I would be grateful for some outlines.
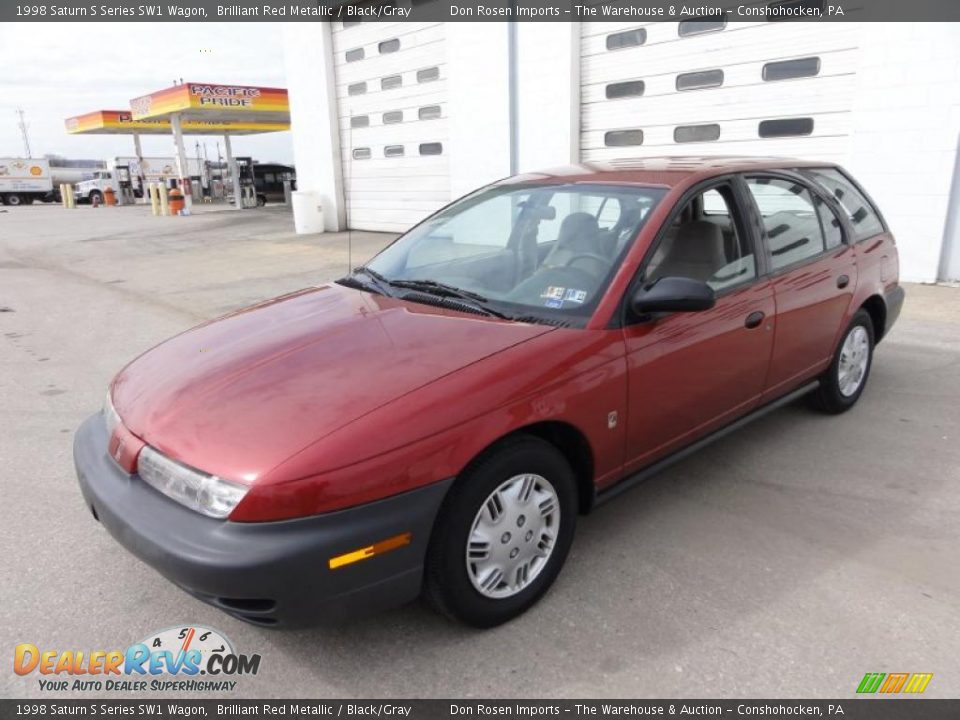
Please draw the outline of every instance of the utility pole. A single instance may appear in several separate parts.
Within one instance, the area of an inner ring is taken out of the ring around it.
[[[28,133],[28,127],[25,121],[25,114],[22,108],[17,108],[16,112],[19,118],[19,127],[21,131],[25,152],[25,157],[28,158],[32,157],[32,156]]]

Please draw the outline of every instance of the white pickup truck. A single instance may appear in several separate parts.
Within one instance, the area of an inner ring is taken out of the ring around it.
[[[77,202],[91,202],[96,198],[98,202],[104,201],[104,192],[108,187],[113,189],[114,193],[119,195],[118,168],[126,168],[125,173],[129,173],[135,197],[142,197],[143,191],[139,184],[139,180],[142,176],[144,184],[155,183],[166,183],[177,176],[177,166],[174,158],[166,157],[150,157],[142,158],[142,165],[135,157],[117,157],[107,161],[107,169],[94,172],[93,178],[74,184],[74,195]],[[198,178],[202,177],[203,163],[198,158],[187,158],[187,166],[191,177]]]
[[[53,198],[53,187],[48,160],[13,158],[0,158],[0,203],[11,206],[32,204],[35,200],[48,200]]]

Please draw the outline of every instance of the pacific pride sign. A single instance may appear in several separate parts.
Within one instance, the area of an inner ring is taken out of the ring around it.
[[[259,88],[252,87],[190,84],[190,95],[199,97],[199,107],[239,107],[252,108],[254,99],[260,97],[261,93]]]

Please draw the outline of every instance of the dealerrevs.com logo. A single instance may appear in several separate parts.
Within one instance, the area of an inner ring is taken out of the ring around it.
[[[215,692],[233,691],[236,687],[238,676],[258,674],[262,656],[237,653],[228,639],[219,631],[199,626],[179,626],[153,633],[124,649],[84,651],[45,649],[30,643],[17,644],[14,653],[14,672],[21,676],[35,676],[42,691],[106,691],[137,692],[148,691]]]

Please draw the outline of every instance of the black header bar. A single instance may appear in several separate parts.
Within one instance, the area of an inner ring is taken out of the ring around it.
[[[960,22],[960,2],[954,0],[751,0],[698,3],[662,2],[655,0],[497,0],[366,0],[348,3],[341,0],[177,0],[36,0],[32,1],[4,0],[0,5],[0,21],[16,22],[76,21],[171,22],[299,22],[508,21],[625,21],[638,23],[690,19],[723,20],[727,22],[790,21],[811,22],[890,21]]]
[[[960,716],[960,700],[925,700],[918,698],[883,698],[873,696],[830,700],[783,699],[757,700],[526,700],[251,700],[190,700],[145,698],[129,700],[86,699],[0,700],[0,718],[68,716],[75,717],[184,718],[206,718],[214,720],[267,717],[361,720],[380,718],[408,720],[432,720],[436,718],[515,720],[541,719],[555,717],[575,719],[641,718],[731,718],[759,720],[809,718],[833,718],[847,720],[952,720]]]

